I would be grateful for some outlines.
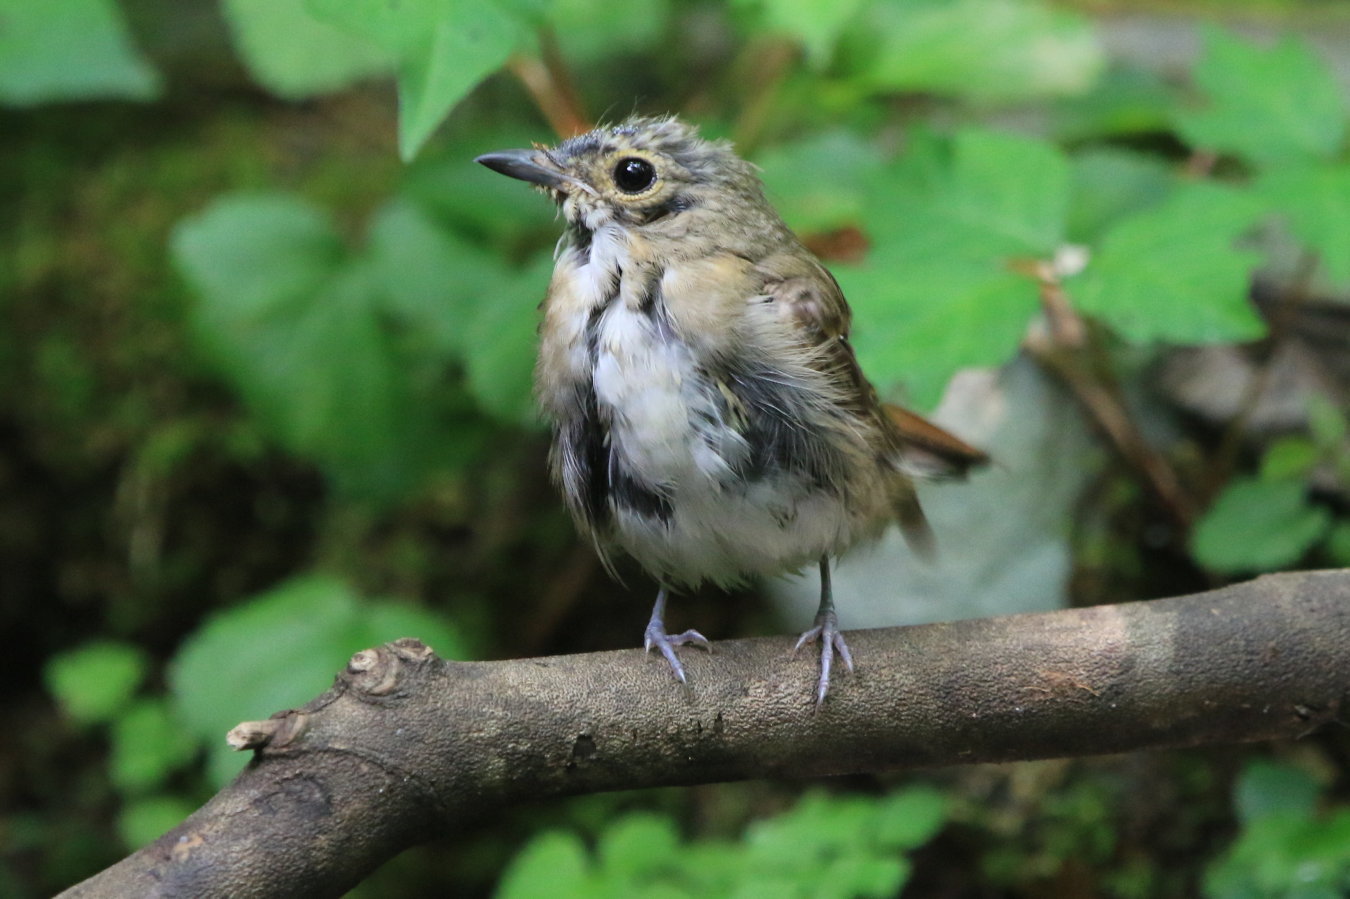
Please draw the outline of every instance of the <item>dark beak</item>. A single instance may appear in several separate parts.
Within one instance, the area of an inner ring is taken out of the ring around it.
[[[540,150],[528,149],[517,149],[493,152],[478,156],[475,161],[499,173],[524,181],[552,188],[561,188],[564,184],[573,180],[567,177],[555,167]]]

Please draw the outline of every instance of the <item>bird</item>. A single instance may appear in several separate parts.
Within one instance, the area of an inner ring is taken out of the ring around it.
[[[677,646],[711,647],[698,630],[668,634],[665,619],[669,594],[708,582],[724,587],[819,566],[821,594],[813,625],[799,637],[795,648],[820,643],[814,703],[824,704],[836,655],[850,673],[855,667],[834,607],[829,562],[856,544],[877,538],[895,520],[915,551],[931,556],[933,537],[913,486],[916,478],[958,478],[987,460],[987,455],[909,410],[883,403],[861,369],[849,340],[851,311],[836,280],[769,204],[755,166],[738,156],[730,142],[701,138],[698,128],[674,116],[633,116],[550,145],[485,153],[474,160],[493,171],[534,185],[556,203],[565,222],[542,307],[534,392],[551,429],[550,472],[575,522],[611,572],[616,553],[632,556],[659,584],[643,641],[646,650],[658,649],[676,679],[688,683]]]

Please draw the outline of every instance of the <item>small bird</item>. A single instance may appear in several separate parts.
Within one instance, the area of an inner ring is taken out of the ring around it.
[[[710,581],[724,586],[819,565],[822,596],[813,626],[799,637],[797,648],[819,641],[818,706],[827,694],[835,654],[851,672],[853,661],[839,628],[831,590],[829,560],[897,520],[912,546],[927,552],[934,543],[914,489],[914,477],[960,477],[986,455],[916,415],[880,402],[849,344],[850,310],[835,279],[784,223],[765,197],[755,167],[738,157],[728,142],[702,139],[695,128],[673,117],[636,117],[548,146],[479,155],[476,161],[499,173],[537,185],[559,205],[566,223],[542,309],[536,395],[552,427],[551,474],[580,530],[592,540],[607,568],[616,548],[634,557],[660,584],[643,643],[660,651],[680,682],[686,675],[674,648],[687,644],[710,648],[697,630],[668,635],[664,621],[669,590]]]

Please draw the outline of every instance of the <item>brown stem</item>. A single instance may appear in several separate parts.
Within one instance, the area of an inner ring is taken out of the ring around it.
[[[733,140],[740,154],[750,156],[762,138],[768,123],[778,91],[792,69],[792,65],[801,53],[795,42],[777,36],[757,41],[747,48],[744,66],[747,71],[745,78],[750,87],[750,93],[745,99],[733,131]]]
[[[567,138],[590,130],[595,126],[587,115],[552,30],[544,26],[538,33],[540,56],[517,53],[508,60],[507,67],[522,83],[540,111],[560,138]]]
[[[1213,495],[1227,481],[1236,463],[1247,425],[1272,379],[1279,350],[1300,307],[1308,300],[1310,280],[1317,267],[1317,256],[1311,253],[1303,253],[1292,283],[1278,292],[1274,308],[1265,315],[1268,323],[1267,355],[1256,367],[1255,371],[1245,388],[1236,413],[1225,429],[1214,456],[1215,460],[1206,495]]]
[[[1182,530],[1189,530],[1198,513],[1194,500],[1183,488],[1174,468],[1145,439],[1133,419],[1116,383],[1109,377],[1104,360],[1105,352],[1092,330],[1074,308],[1057,275],[1048,263],[1015,264],[1014,269],[1035,276],[1048,326],[1046,333],[1034,333],[1025,340],[1026,348],[1036,360],[1065,383],[1118,453],[1142,478]]]

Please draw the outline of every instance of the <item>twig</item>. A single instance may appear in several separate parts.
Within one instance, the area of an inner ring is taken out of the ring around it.
[[[753,43],[747,48],[745,64],[751,70],[745,78],[752,90],[744,102],[733,130],[733,141],[741,155],[751,155],[762,138],[778,92],[801,52],[795,43],[783,37],[771,37]]]
[[[1274,310],[1266,316],[1268,323],[1268,355],[1255,367],[1255,371],[1245,388],[1236,413],[1225,428],[1214,456],[1215,461],[1207,493],[1212,495],[1227,480],[1235,465],[1247,426],[1272,378],[1279,348],[1287,336],[1298,310],[1309,298],[1309,285],[1318,263],[1316,254],[1306,252],[1300,257],[1297,270],[1291,283],[1279,292]]]
[[[1106,354],[1086,321],[1077,313],[1061,283],[1058,266],[1045,262],[1014,262],[1013,269],[1035,278],[1048,327],[1045,331],[1034,331],[1025,339],[1025,345],[1033,357],[1065,383],[1120,455],[1144,480],[1182,530],[1189,530],[1198,513],[1194,499],[1184,490],[1174,468],[1145,439],[1133,419],[1117,385],[1102,361]]]
[[[594,125],[586,113],[552,30],[546,27],[537,32],[541,55],[535,56],[517,53],[508,60],[507,67],[522,83],[540,111],[558,136],[564,139],[587,131]]]

